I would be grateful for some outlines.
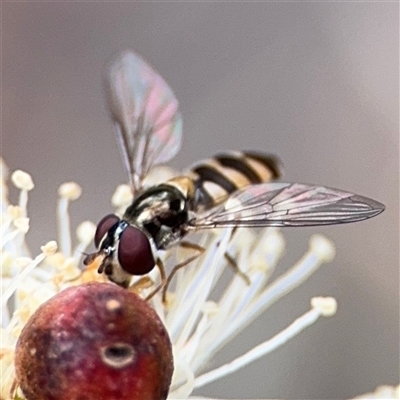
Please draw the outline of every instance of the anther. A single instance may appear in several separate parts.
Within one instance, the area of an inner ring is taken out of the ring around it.
[[[30,175],[30,174],[27,173],[21,170],[15,170],[11,176],[11,180],[15,186],[19,189],[29,191],[33,189],[34,188],[34,184]]]
[[[61,198],[65,198],[69,200],[73,201],[77,199],[81,196],[82,190],[82,188],[77,183],[73,182],[66,182],[60,186],[58,190],[58,194]]]

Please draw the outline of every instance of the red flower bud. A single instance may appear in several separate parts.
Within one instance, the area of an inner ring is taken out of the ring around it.
[[[15,363],[17,380],[27,400],[157,400],[166,399],[171,381],[173,365],[171,344],[166,330],[156,313],[146,302],[136,295],[113,284],[105,283],[91,283],[67,288],[39,307],[26,324],[17,343]]]

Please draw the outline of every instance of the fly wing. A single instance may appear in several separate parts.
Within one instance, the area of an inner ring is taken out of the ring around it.
[[[131,51],[125,51],[117,56],[108,67],[104,82],[107,103],[112,119],[125,166],[129,175],[131,186],[134,192],[140,189],[144,178],[152,166],[167,162],[175,156],[180,148],[182,132],[182,120],[178,107],[178,102],[173,92],[161,76],[140,57]]]
[[[237,191],[222,204],[211,209],[197,216],[191,223],[192,228],[207,228],[237,226],[255,227],[272,226],[278,227],[293,226],[306,226],[327,225],[354,222],[370,218],[379,214],[386,208],[383,204],[368,198],[339,190],[325,187],[294,183],[267,183],[265,184],[253,185]]]

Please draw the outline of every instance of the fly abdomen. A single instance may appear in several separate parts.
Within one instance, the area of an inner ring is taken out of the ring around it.
[[[239,189],[249,185],[267,182],[279,178],[281,174],[281,164],[278,158],[274,155],[251,151],[219,153],[211,159],[201,161],[193,166],[190,171],[190,177],[194,180],[196,188],[196,208],[208,208],[221,202],[230,194]]]

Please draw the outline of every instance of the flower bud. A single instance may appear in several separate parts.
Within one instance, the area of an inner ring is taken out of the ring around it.
[[[17,380],[27,400],[66,400],[89,399],[125,400],[159,400],[167,398],[173,370],[172,349],[167,332],[156,313],[149,304],[133,293],[109,283],[90,283],[67,288],[39,307],[29,320],[22,331],[17,344],[15,362]]]

